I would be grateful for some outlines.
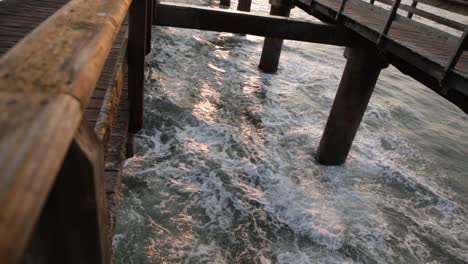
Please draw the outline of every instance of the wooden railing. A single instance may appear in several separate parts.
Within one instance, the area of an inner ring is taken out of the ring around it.
[[[111,258],[109,242],[106,235],[107,220],[103,170],[103,150],[100,142],[84,117],[84,110],[88,103],[117,33],[130,7],[130,35],[128,50],[129,78],[131,113],[131,131],[137,131],[142,125],[142,107],[144,58],[145,54],[146,14],[152,0],[134,0],[131,6],[131,0],[73,0],[55,13],[0,59],[0,223],[0,263],[110,263]]]
[[[414,13],[415,14],[440,24],[463,32],[462,36],[459,38],[457,47],[453,52],[453,54],[447,62],[445,68],[445,75],[438,81],[442,83],[447,75],[452,70],[454,70],[463,52],[468,50],[468,26],[454,20],[433,14],[421,9],[417,9],[417,4],[420,2],[436,8],[440,8],[451,12],[463,15],[468,15],[468,2],[461,0],[451,0],[447,1],[435,0],[413,0],[411,7],[401,3],[401,0],[370,0],[371,5],[377,1],[384,4],[392,6],[387,20],[384,26],[377,42],[379,46],[385,38],[391,28],[392,22],[396,19],[398,10],[401,9],[408,12],[407,17],[411,19]],[[342,0],[341,5],[336,18],[337,19],[344,10],[347,0]]]

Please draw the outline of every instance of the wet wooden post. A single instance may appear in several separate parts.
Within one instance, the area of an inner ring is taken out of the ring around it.
[[[129,11],[129,37],[127,50],[128,66],[128,79],[130,106],[130,117],[129,132],[134,133],[141,129],[143,125],[143,101],[144,79],[145,60],[146,48],[147,3],[147,0],[136,0],[132,2]]]
[[[154,8],[155,4],[154,1],[156,0],[145,0],[147,1],[146,16],[146,48],[146,55],[150,53],[151,52],[152,36],[152,28],[154,12]]]
[[[345,56],[348,60],[326,125],[316,156],[317,161],[321,164],[326,165],[339,165],[345,162],[355,136],[365,111],[381,70],[389,65],[380,57],[375,47],[368,47],[362,46],[354,48],[347,48],[345,51]]]
[[[251,8],[251,6],[252,0],[239,0],[238,3],[237,10],[240,11],[250,12]]]
[[[261,57],[259,65],[259,69],[264,72],[269,73],[275,73],[278,68],[280,57],[283,44],[283,39],[273,38],[265,38]],[[270,0],[271,7],[270,14],[280,16],[289,17],[290,12],[291,8],[291,0]]]
[[[76,133],[55,183],[51,191],[32,238],[22,263],[74,263],[111,264],[111,249],[107,234],[108,230],[106,201],[104,177],[104,155],[101,143],[84,118]]]
[[[230,7],[231,1],[229,0],[221,0],[220,2],[220,6],[229,7]]]

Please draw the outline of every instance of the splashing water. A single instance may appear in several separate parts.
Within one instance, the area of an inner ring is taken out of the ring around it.
[[[145,93],[145,129],[136,136],[137,153],[126,162],[122,201],[113,243],[116,263],[468,263],[468,118],[459,110],[429,90],[391,67],[383,71],[345,166],[325,167],[317,164],[313,156],[321,136],[345,63],[342,48],[289,41],[285,42],[279,72],[274,75],[261,74],[257,68],[263,41],[260,37],[170,28],[154,27],[153,49],[148,58]],[[269,4],[254,2],[253,11],[267,13]],[[293,16],[307,18],[300,10],[293,9]]]

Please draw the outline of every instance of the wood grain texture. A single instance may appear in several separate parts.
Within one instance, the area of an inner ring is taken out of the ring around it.
[[[6,263],[15,263],[20,257],[24,249],[50,190],[81,119],[80,103],[74,98],[67,95],[62,95],[51,97],[47,95],[31,94],[27,96],[20,94],[10,94],[0,91],[0,123],[2,127],[0,134],[0,165],[0,209],[0,232],[3,236],[0,240],[0,259]]]
[[[10,49],[28,34],[34,30],[38,25],[44,21],[69,1],[67,0],[58,0],[59,4],[47,2],[43,2],[39,0],[24,0],[20,1],[14,0],[0,2],[0,42],[4,43],[0,49],[0,57]],[[34,17],[34,20],[27,19],[29,16]],[[4,40],[10,41],[5,44]]]
[[[102,149],[99,141],[84,119],[75,134],[75,135],[54,185],[50,193],[31,242],[22,263],[29,264],[47,263],[56,264],[66,263],[73,264],[110,264],[110,250],[107,238],[107,219],[103,178],[104,166]]]
[[[111,48],[112,43],[127,12],[131,0],[101,0],[97,1],[85,0],[72,0],[43,23],[0,59],[0,91],[32,93],[30,92],[39,92],[53,94],[65,93],[76,97],[81,103],[84,108],[92,94],[104,62]]]

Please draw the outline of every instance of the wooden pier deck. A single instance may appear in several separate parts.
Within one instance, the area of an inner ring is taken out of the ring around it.
[[[336,23],[341,25],[377,45],[380,51],[385,55],[389,62],[398,68],[402,72],[411,76],[461,108],[464,112],[468,114],[468,54],[464,46],[460,57],[454,68],[446,70],[460,44],[460,38],[451,34],[400,15],[396,15],[387,34],[381,34],[389,18],[390,11],[378,6],[359,0],[299,0],[295,2],[299,7],[312,14],[320,14],[319,18],[325,17],[329,21],[335,21],[343,1],[344,7]],[[468,8],[467,2],[465,8],[458,11],[465,13]]]

